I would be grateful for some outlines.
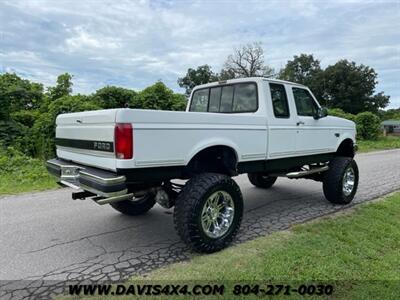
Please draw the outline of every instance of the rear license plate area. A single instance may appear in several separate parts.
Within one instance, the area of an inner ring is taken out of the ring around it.
[[[78,182],[78,180],[80,168],[76,166],[62,166],[61,169],[61,180],[68,181],[68,182],[77,184]]]

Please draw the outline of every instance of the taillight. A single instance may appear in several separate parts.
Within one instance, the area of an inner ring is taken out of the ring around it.
[[[133,156],[133,129],[131,124],[129,123],[117,123],[115,127],[114,135],[115,143],[115,152],[116,158],[121,159],[131,159]]]

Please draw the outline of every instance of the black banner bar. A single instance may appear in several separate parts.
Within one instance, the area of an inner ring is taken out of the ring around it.
[[[107,152],[114,152],[114,144],[113,142],[105,141],[94,141],[84,140],[72,139],[56,138],[54,143],[58,146],[66,147],[83,149],[100,151]]]

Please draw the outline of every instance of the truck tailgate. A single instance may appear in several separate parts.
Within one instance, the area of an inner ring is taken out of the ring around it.
[[[63,159],[96,167],[111,170],[115,170],[116,166],[114,150],[114,129],[117,110],[101,110],[99,111],[93,111],[65,114],[59,115],[57,118],[56,137],[55,141],[57,149],[57,156]]]

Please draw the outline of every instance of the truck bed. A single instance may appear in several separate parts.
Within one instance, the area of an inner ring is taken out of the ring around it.
[[[194,155],[203,149],[215,145],[223,145],[236,149],[238,162],[261,160],[266,159],[267,141],[267,126],[265,118],[257,113],[232,114],[162,111],[134,109],[112,109],[106,110],[64,114],[57,117],[56,135],[57,155],[61,159],[112,171],[145,168],[183,166],[187,164]],[[119,159],[115,157],[114,130],[117,123],[131,123],[133,128],[133,159]]]

